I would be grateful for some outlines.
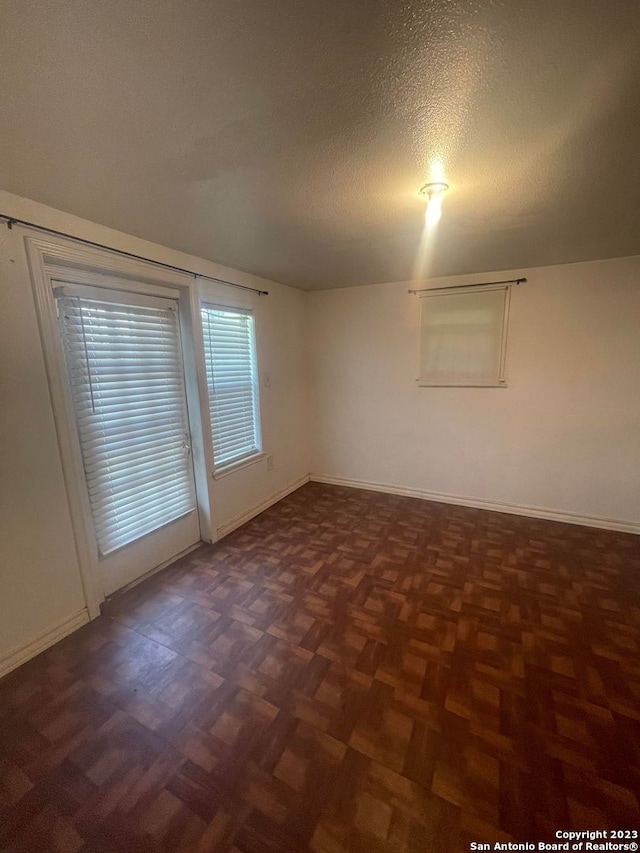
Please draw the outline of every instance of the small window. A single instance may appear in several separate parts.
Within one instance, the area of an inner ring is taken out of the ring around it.
[[[214,468],[216,472],[247,460],[261,452],[259,417],[258,382],[255,341],[254,317],[250,310],[203,305],[201,311],[210,422],[213,446]]]
[[[509,295],[509,288],[465,289],[458,293],[425,293],[421,300],[420,360],[418,382],[422,386],[469,386],[500,387],[505,385],[505,364]]]

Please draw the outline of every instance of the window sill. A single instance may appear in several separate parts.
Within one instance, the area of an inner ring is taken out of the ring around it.
[[[252,455],[213,469],[212,475],[213,479],[221,479],[237,471],[250,466],[266,458],[266,452],[260,451]]]

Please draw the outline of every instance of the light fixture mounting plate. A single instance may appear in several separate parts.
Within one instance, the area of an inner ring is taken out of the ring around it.
[[[429,197],[443,193],[444,193],[449,189],[449,185],[444,182],[430,182],[422,186],[419,191],[420,195]]]

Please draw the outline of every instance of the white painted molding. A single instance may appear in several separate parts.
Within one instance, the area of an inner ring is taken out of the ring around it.
[[[137,279],[142,282],[164,283],[173,286],[179,285],[188,286],[193,285],[193,276],[173,269],[168,269],[158,265],[163,262],[143,261],[118,253],[118,249],[106,249],[79,244],[63,237],[30,237],[25,238],[28,243],[39,252],[45,265],[76,267],[76,269],[89,268],[111,276],[122,276],[130,280]]]
[[[25,243],[45,365],[68,503],[84,597],[91,618],[98,617],[100,603],[105,599],[97,568],[97,548],[92,531],[91,517],[78,441],[64,369],[64,357],[60,340],[53,292],[45,263],[45,251],[53,252],[52,244],[27,237]]]
[[[464,506],[522,516],[545,519],[584,526],[624,532],[640,535],[640,522],[627,521],[598,517],[587,516],[545,508],[499,502],[404,487],[310,473],[309,479],[314,482],[336,485],[410,497],[442,503]]]
[[[217,541],[230,533],[304,485],[310,480],[309,475],[305,475],[244,513],[217,528]]]
[[[26,643],[14,648],[0,658],[0,678],[36,656],[90,621],[89,614],[87,608],[83,608],[82,610],[59,623],[46,631],[41,633]]]

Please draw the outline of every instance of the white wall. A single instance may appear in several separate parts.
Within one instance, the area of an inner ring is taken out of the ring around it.
[[[478,504],[502,504],[587,519],[607,519],[624,524],[640,522],[640,257],[431,280],[430,287],[527,275],[529,282],[512,290],[507,362],[508,388],[418,388],[415,382],[418,353],[419,299],[407,293],[407,282],[316,292],[310,296],[313,351],[313,421],[316,430],[313,474],[331,480],[376,484]]]
[[[2,351],[1,422],[2,505],[0,539],[0,671],[18,660],[28,644],[36,641],[31,651],[47,645],[58,632],[75,627],[84,602],[30,279],[23,241],[27,231],[16,226],[12,231],[0,223],[0,338]],[[196,258],[103,227],[22,198],[0,191],[0,212],[164,262],[271,291],[255,303],[260,369],[270,375],[270,386],[260,388],[264,450],[274,455],[275,469],[268,471],[264,460],[213,482],[213,521],[216,531],[225,532],[240,518],[266,504],[306,478],[310,468],[307,416],[306,293]]]

